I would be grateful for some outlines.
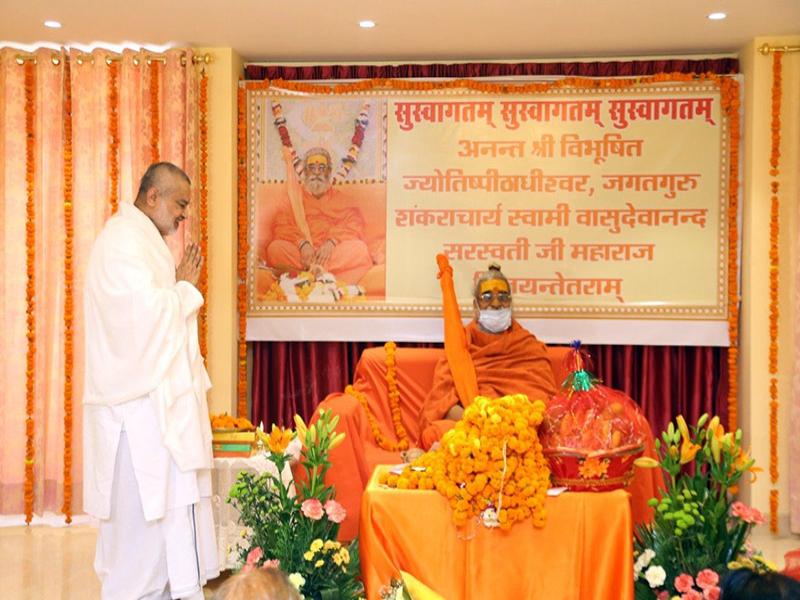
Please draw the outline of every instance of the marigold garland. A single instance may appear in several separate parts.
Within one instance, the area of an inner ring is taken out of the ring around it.
[[[770,491],[770,530],[773,534],[778,532],[778,520],[779,498],[779,494],[778,490],[774,489]]]
[[[770,341],[768,356],[769,372],[771,376],[769,385],[770,407],[770,480],[773,485],[777,484],[779,476],[777,439],[778,435],[778,338],[779,312],[778,303],[779,281],[779,227],[780,205],[778,193],[779,187],[778,180],[772,179],[770,186],[771,193],[769,249],[769,337]],[[773,80],[771,94],[771,128],[770,177],[775,178],[779,175],[781,112],[781,87],[782,81],[781,68],[782,52],[775,52],[773,56]],[[778,509],[778,489],[773,489],[770,493],[770,528],[773,533],[777,533],[778,529],[777,513]]]
[[[208,294],[208,161],[208,77],[204,68],[200,77],[199,102],[199,151],[200,155],[199,174],[199,197],[200,245],[201,255],[207,259],[203,261],[199,282],[199,289],[206,301],[200,311],[200,320],[199,343],[202,356],[207,358],[208,320],[209,303]]]
[[[738,339],[739,317],[738,264],[739,237],[738,232],[738,209],[740,116],[739,82],[732,78],[721,78],[720,83],[722,108],[728,119],[729,145],[728,206],[727,210],[728,228],[728,328],[729,338],[728,361],[729,390],[728,395],[728,430],[735,431],[738,426]]]
[[[365,412],[376,443],[386,451],[397,452],[408,449],[410,444],[407,432],[402,422],[402,417],[400,409],[400,396],[397,382],[396,363],[396,343],[389,341],[384,346],[385,351],[386,377],[391,414],[394,430],[397,438],[396,442],[388,440],[381,431],[377,420],[369,406],[367,396],[350,385],[345,388],[345,393],[357,399],[363,408]]]
[[[108,167],[110,182],[109,199],[112,215],[117,212],[119,204],[119,147],[120,143],[119,136],[119,103],[118,78],[119,67],[118,61],[107,61],[109,70],[108,75],[108,137],[109,141],[108,154]]]
[[[246,163],[247,149],[246,112],[246,88],[240,85],[237,92],[238,111],[237,128],[237,151],[238,157],[237,174],[238,204],[237,209],[238,227],[237,231],[238,239],[237,269],[238,273],[237,305],[238,311],[238,368],[237,391],[237,414],[244,417],[247,412],[246,328],[247,305],[246,294],[247,259],[249,251],[247,235],[247,174]]]
[[[369,102],[364,102],[355,121],[354,132],[348,152],[341,160],[341,164],[331,180],[332,184],[337,184],[345,179],[357,161],[360,150],[363,143],[366,129],[369,123],[368,115],[369,109]],[[289,150],[292,164],[298,175],[302,175],[303,163],[294,147],[286,123],[286,119],[283,115],[283,108],[281,102],[273,101],[271,106],[274,119],[273,123],[281,140],[282,145]]]
[[[442,81],[418,81],[395,79],[370,79],[332,85],[324,85],[279,79],[245,82],[246,89],[263,90],[272,88],[295,92],[326,95],[347,94],[380,90],[427,91],[453,89],[463,89],[479,92],[497,94],[508,94],[533,93],[568,87],[599,89],[619,89],[635,85],[681,81],[710,81],[720,84],[726,77],[711,73],[660,73],[646,77],[611,79],[594,79],[578,77],[568,77],[557,81],[522,83],[505,83],[501,84],[465,79]]]
[[[341,159],[341,164],[338,170],[334,175],[332,179],[333,184],[343,181],[357,161],[360,150],[363,143],[366,129],[369,123],[368,113],[370,104],[366,101],[362,106],[358,116],[355,120],[354,132],[347,155]]]
[[[36,78],[34,61],[26,61],[24,69],[26,146],[26,271],[27,275],[26,296],[27,353],[26,358],[26,419],[25,423],[26,439],[24,497],[25,523],[30,524],[33,515],[34,499],[34,409],[35,387],[36,350],[35,289],[36,285],[35,276],[36,213],[35,206],[35,92]]]
[[[273,101],[271,106],[274,119],[273,123],[281,140],[282,145],[289,150],[292,164],[296,172],[300,175],[302,171],[302,161],[293,146],[289,132],[286,126],[286,120],[283,114],[282,104],[278,102]]]
[[[465,411],[462,419],[442,437],[440,447],[419,457],[403,470],[401,474],[382,473],[379,480],[383,484],[401,489],[434,489],[447,498],[453,510],[453,522],[458,526],[464,526],[470,518],[479,517],[486,526],[507,530],[515,523],[531,517],[534,527],[544,527],[546,520],[545,498],[550,481],[550,472],[536,431],[544,416],[545,406],[542,400],[532,401],[524,395],[518,394],[495,399],[478,396]]]
[[[150,141],[151,157],[151,162],[155,163],[159,161],[160,114],[159,93],[159,62],[155,60],[149,61],[150,89],[150,119],[151,137]]]
[[[63,130],[64,212],[65,239],[64,246],[64,418],[64,453],[63,476],[64,483],[62,509],[67,524],[71,523],[72,481],[71,475],[72,463],[73,394],[72,379],[74,362],[73,345],[73,320],[74,316],[73,293],[73,160],[71,76],[70,61],[66,57],[63,70],[64,83]]]

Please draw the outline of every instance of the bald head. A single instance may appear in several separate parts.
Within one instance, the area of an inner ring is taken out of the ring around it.
[[[181,223],[186,217],[186,209],[190,200],[190,180],[184,171],[172,163],[162,162],[150,165],[141,179],[138,193],[134,204],[151,220],[162,236],[166,236],[177,230]]]
[[[191,181],[187,174],[180,168],[174,164],[169,162],[158,162],[150,165],[145,172],[140,181],[139,189],[137,193],[135,204],[141,208],[140,203],[144,201],[149,190],[156,188],[162,193],[169,191],[172,187],[181,182],[191,186]]]

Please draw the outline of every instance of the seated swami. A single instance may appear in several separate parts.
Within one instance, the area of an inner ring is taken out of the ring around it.
[[[495,398],[510,394],[522,393],[533,399],[548,400],[557,390],[545,345],[512,318],[512,298],[509,283],[498,266],[494,264],[475,281],[473,306],[475,310],[475,319],[465,327],[466,346],[473,365],[477,382],[477,395]],[[422,434],[420,441],[423,448],[428,449],[462,416],[463,410],[448,358],[444,356],[436,366],[433,386],[426,399],[422,410],[420,422]]]

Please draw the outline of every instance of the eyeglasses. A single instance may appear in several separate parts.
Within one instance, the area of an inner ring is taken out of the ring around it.
[[[305,168],[310,172],[315,173],[324,173],[329,172],[330,168],[327,164],[321,163],[314,163],[308,164]]]
[[[509,292],[505,291],[487,291],[482,293],[478,297],[478,301],[479,305],[486,306],[492,304],[495,299],[502,305],[509,305],[511,302],[511,296]]]

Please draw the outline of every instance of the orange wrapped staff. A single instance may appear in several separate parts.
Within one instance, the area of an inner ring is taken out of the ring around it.
[[[454,288],[453,277],[453,271],[448,259],[444,254],[437,254],[436,258],[439,269],[438,277],[442,292],[444,324],[444,349],[455,387],[462,405],[466,408],[478,394],[478,385],[474,365],[467,346],[466,334],[461,320],[461,316]]]

